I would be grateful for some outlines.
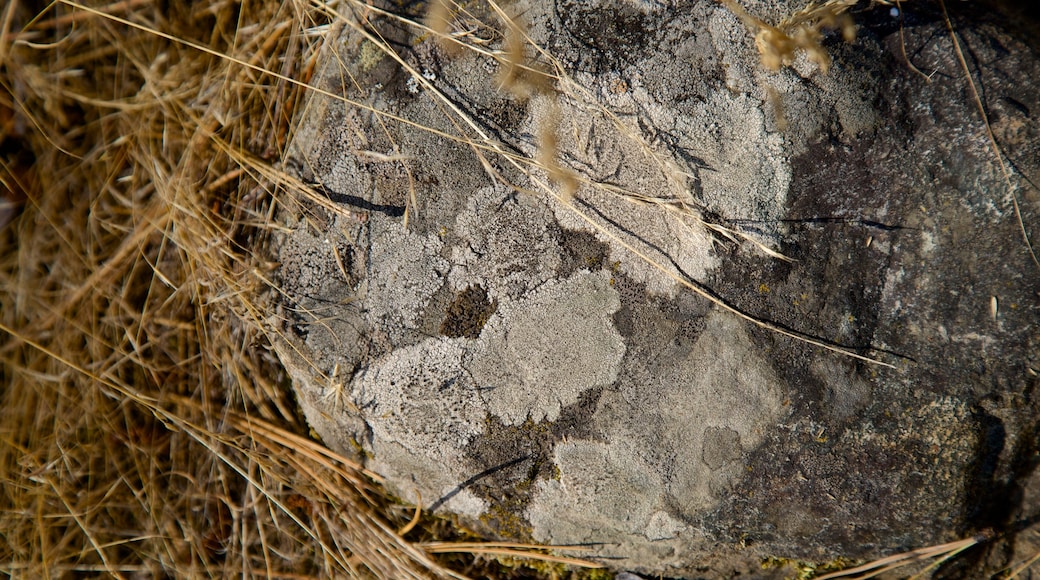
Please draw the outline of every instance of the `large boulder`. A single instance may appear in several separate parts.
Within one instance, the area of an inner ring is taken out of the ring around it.
[[[330,37],[315,83],[326,92],[312,95],[285,164],[311,192],[301,211],[282,213],[285,233],[277,238],[285,324],[278,347],[311,425],[332,448],[364,459],[402,497],[433,510],[455,512],[491,534],[555,544],[589,544],[582,554],[628,570],[711,577],[755,571],[766,556],[811,560],[867,557],[948,540],[1040,514],[1030,477],[1037,462],[1040,272],[1022,236],[1040,237],[1038,125],[1040,63],[1034,50],[981,20],[960,27],[958,39],[1005,159],[1003,171],[944,21],[924,5],[903,16],[884,7],[858,16],[862,25],[852,44],[829,32],[778,72],[764,65],[750,25],[721,3],[530,0],[509,7],[526,25],[522,28],[489,11],[454,15],[447,29],[468,49],[380,11],[368,11]],[[775,23],[802,8],[798,2],[743,2],[752,17]],[[532,41],[521,63],[515,38]]]

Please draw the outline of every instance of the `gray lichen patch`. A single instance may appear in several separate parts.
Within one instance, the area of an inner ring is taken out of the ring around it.
[[[462,367],[464,339],[429,338],[415,345],[396,350],[393,355],[374,362],[353,378],[351,399],[368,425],[375,460],[386,469],[396,472],[402,469],[401,460],[406,458],[408,466],[422,465],[422,477],[408,476],[425,498],[440,497],[452,490],[444,488],[459,485],[469,474],[461,470],[456,459],[473,438],[484,432],[486,413],[476,394],[475,384]]]
[[[560,473],[558,478],[539,482],[528,516],[536,540],[552,544],[577,544],[590,542],[613,541],[628,535],[642,535],[650,529],[651,535],[658,535],[662,527],[661,517],[654,517],[665,504],[661,482],[655,468],[640,457],[640,453],[622,442],[608,443],[593,441],[567,441],[557,445],[552,458]]]
[[[565,229],[591,233],[610,248],[610,261],[619,264],[619,271],[646,285],[648,292],[673,297],[680,286],[675,277],[700,279],[717,264],[712,248],[712,238],[698,221],[696,202],[686,191],[689,186],[683,172],[691,169],[678,166],[639,136],[639,127],[631,126],[619,131],[608,118],[586,113],[573,104],[564,101],[560,143],[566,154],[598,184],[579,188],[579,199],[568,205],[554,204],[556,221]],[[685,214],[667,209],[665,203],[682,201],[689,211]],[[633,247],[654,261],[630,260]],[[661,202],[646,202],[647,197]]]
[[[393,337],[398,338],[406,331],[416,329],[420,324],[419,318],[429,300],[444,282],[443,277],[448,271],[448,261],[439,255],[442,243],[436,236],[427,236],[411,232],[399,222],[383,218],[371,219],[370,263],[375,265],[369,273],[365,302],[368,316],[374,326],[387,329]]]
[[[700,531],[672,515],[667,496],[662,493],[662,482],[653,464],[646,460],[644,451],[621,442],[610,444],[598,441],[576,440],[558,444],[552,457],[559,471],[558,477],[540,481],[526,515],[531,523],[534,537],[547,544],[589,544],[590,552],[612,561],[621,561],[626,569],[642,569],[642,562],[695,562],[704,560],[706,537]]]
[[[477,284],[487,289],[488,296],[493,300],[520,297],[557,275],[560,263],[561,248],[558,239],[558,228],[548,219],[549,211],[544,200],[521,194],[503,186],[482,188],[469,197],[466,207],[456,218],[454,232],[461,242],[452,247],[451,259],[453,268],[447,278],[454,288],[461,289],[472,284]]]
[[[285,265],[282,272],[283,286],[290,295],[297,296],[312,295],[342,300],[354,293],[357,276],[363,275],[362,258],[356,258],[352,243],[339,233],[346,228],[340,219],[322,215],[309,219],[297,219],[286,225],[296,232],[279,247],[279,257]]]
[[[562,407],[575,403],[584,390],[615,382],[625,349],[624,341],[613,325],[612,316],[620,306],[617,294],[611,286],[607,272],[580,271],[566,280],[546,283],[524,300],[502,303],[471,352],[471,359],[467,366],[474,379],[481,387],[489,411],[510,426],[528,421],[556,420]]]
[[[475,521],[489,511],[489,504],[464,487],[465,481],[442,463],[431,461],[429,457],[392,440],[381,439],[369,443],[374,458],[368,462],[369,467],[388,478],[388,487],[401,498],[416,505],[424,505],[429,502],[429,498],[437,498],[438,508],[470,517]]]
[[[731,314],[715,311],[708,315],[703,330],[693,345],[670,344],[639,360],[626,360],[626,369],[617,382],[617,389],[605,392],[592,421],[608,443],[596,443],[597,455],[613,474],[638,474],[655,479],[658,497],[644,493],[626,500],[626,507],[637,514],[664,510],[675,522],[695,521],[723,501],[748,466],[742,449],[755,447],[783,414],[784,387],[765,359],[757,352],[738,320]],[[599,489],[593,478],[604,477],[600,471],[558,464],[561,473],[581,484],[547,486],[529,507],[533,517],[587,520],[583,512],[594,510],[581,495],[586,488]],[[582,541],[577,537],[552,535],[552,541]],[[625,533],[644,533],[633,527]]]
[[[741,459],[741,449],[740,436],[738,432],[728,427],[709,426],[704,429],[702,440],[702,461],[712,470],[717,470],[729,463]]]
[[[342,364],[345,372],[353,368],[368,346],[366,315],[356,300],[358,288],[365,276],[367,256],[353,243],[352,224],[338,216],[328,216],[319,210],[306,219],[293,220],[289,225],[294,231],[279,247],[278,256],[284,265],[281,272],[282,283],[287,299],[285,306],[289,311],[307,315],[294,317],[293,334],[303,339],[318,365],[301,363],[297,366],[312,366],[318,373],[331,374],[337,364]],[[323,390],[330,383],[322,381]],[[296,366],[286,361],[286,366]]]
[[[699,172],[703,193],[699,203],[711,214],[734,220],[758,220],[768,225],[782,215],[786,202],[791,179],[791,171],[784,134],[769,131],[760,96],[719,90],[710,94],[693,115],[673,120],[676,132],[685,136],[684,142],[695,145],[706,168]],[[757,137],[748,139],[749,134]]]

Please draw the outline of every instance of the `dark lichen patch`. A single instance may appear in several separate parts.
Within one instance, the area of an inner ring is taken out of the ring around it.
[[[613,316],[614,325],[630,346],[626,355],[627,359],[639,359],[646,354],[640,349],[633,349],[631,345],[649,339],[651,334],[657,336],[656,348],[665,348],[669,342],[676,346],[692,346],[704,329],[704,319],[711,307],[692,292],[682,291],[675,300],[649,296],[645,285],[618,271],[611,276],[612,286],[618,293],[622,306]]]
[[[505,505],[504,501],[502,505],[494,504],[489,511],[480,517],[479,522],[488,529],[492,530],[501,537],[532,539],[530,527],[521,515],[523,511],[521,505]]]
[[[577,402],[561,409],[559,418],[553,422],[528,420],[518,425],[506,425],[490,416],[487,423],[487,433],[471,442],[466,455],[472,465],[484,466],[484,471],[467,481],[466,488],[495,507],[481,518],[481,522],[497,534],[527,541],[531,539],[530,531],[524,524],[526,511],[536,490],[536,482],[560,478],[559,469],[552,459],[554,447],[559,441],[578,439],[598,440],[601,436],[594,427],[592,418],[597,408],[604,389],[598,386],[582,393]]]
[[[497,507],[481,517],[481,523],[487,526],[494,533],[527,541],[531,539],[529,530],[524,531],[516,518],[521,515],[529,502],[534,482],[552,467],[549,457],[551,451],[552,437],[548,424],[529,421],[513,426],[504,425],[497,420],[489,417],[487,434],[472,442],[466,455],[470,458],[473,465],[486,467],[481,473],[481,477],[474,477],[467,481],[467,489]]]
[[[559,277],[565,278],[582,269],[593,271],[608,267],[607,258],[609,251],[608,245],[600,241],[591,233],[576,230],[562,229],[561,244],[564,250],[559,269]]]
[[[652,45],[653,31],[660,29],[651,16],[635,7],[626,3],[610,2],[579,2],[572,0],[560,0],[557,4],[557,14],[565,31],[575,41],[600,59],[612,64],[623,62],[636,62],[645,52],[648,45]]]
[[[831,551],[817,552],[813,557],[823,554],[862,557],[871,552],[869,547],[888,540],[911,544],[914,537],[925,537],[917,542],[939,543],[950,537],[949,530],[966,529],[966,515],[934,499],[929,490],[939,487],[952,497],[964,493],[971,483],[970,459],[979,455],[979,443],[967,404],[952,398],[934,400],[911,396],[902,410],[885,403],[886,412],[873,412],[868,419],[837,434],[815,431],[808,420],[788,421],[792,428],[788,433],[776,433],[770,442],[750,453],[746,475],[736,487],[729,509],[739,506],[739,523],[734,529],[758,529],[752,540],[779,546],[788,541],[787,555],[806,558],[811,554],[801,547],[808,538],[827,533],[837,545],[847,546],[842,552]],[[827,518],[848,523],[839,529],[824,529]],[[724,536],[728,532],[720,528],[715,531]]]
[[[457,294],[447,308],[445,317],[440,328],[441,335],[456,338],[477,338],[485,324],[497,309],[497,301],[490,301],[485,289],[479,286],[470,286]]]

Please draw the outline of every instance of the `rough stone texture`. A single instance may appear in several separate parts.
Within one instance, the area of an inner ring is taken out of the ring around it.
[[[421,78],[414,78],[350,27],[330,38],[317,84],[358,102],[449,134],[478,135],[444,106],[450,101],[510,155],[535,156],[541,124],[556,101],[560,162],[587,181],[568,204],[542,191],[543,170],[518,168],[499,155],[317,95],[309,103],[285,165],[343,207],[283,215],[287,233],[278,240],[286,321],[279,349],[309,420],[331,447],[364,458],[403,498],[467,516],[490,533],[551,543],[589,543],[588,553],[622,569],[691,577],[784,574],[758,566],[768,556],[809,560],[870,557],[954,539],[990,527],[1006,530],[1040,516],[1036,478],[1040,342],[1040,270],[1028,255],[1011,203],[1015,191],[1029,235],[1040,238],[1040,179],[1039,62],[1035,51],[980,18],[958,21],[961,42],[1013,175],[1007,188],[943,22],[917,2],[903,20],[906,52],[930,83],[903,63],[898,22],[884,9],[863,14],[857,42],[826,41],[835,63],[827,75],[804,59],[780,73],[764,71],[745,25],[714,1],[642,2],[534,0],[515,3],[532,39],[556,57],[576,84],[522,103],[495,88],[496,60],[471,51],[450,55],[428,37],[374,14],[368,17]],[[892,369],[830,352],[747,322],[676,281],[693,281],[741,311],[891,364]],[[771,244],[796,261],[785,262],[709,232],[697,216]],[[963,576],[1004,565],[1015,550],[995,548],[958,563]],[[681,200],[695,212],[686,215],[619,196],[618,190]],[[744,2],[753,13],[773,22],[801,7],[793,2]],[[500,46],[496,33],[477,25],[474,33]],[[412,186],[418,203],[403,222]]]

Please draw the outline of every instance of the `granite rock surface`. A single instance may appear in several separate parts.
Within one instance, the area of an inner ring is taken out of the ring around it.
[[[456,16],[453,31],[482,50],[454,50],[422,30],[379,12],[331,34],[314,84],[349,101],[313,95],[284,165],[329,202],[282,214],[285,232],[275,243],[281,264],[283,340],[276,345],[311,424],[327,444],[385,475],[391,490],[432,510],[455,512],[491,534],[555,544],[589,544],[585,555],[627,570],[697,578],[766,573],[758,565],[768,556],[806,560],[867,558],[1008,526],[1040,515],[1035,489],[1040,359],[1040,271],[1022,237],[1040,238],[1040,132],[1037,52],[991,23],[957,21],[960,41],[1008,171],[1003,173],[944,22],[926,7],[895,19],[886,8],[861,15],[857,40],[823,39],[833,61],[827,74],[804,56],[777,73],[764,69],[747,25],[718,3],[530,0],[510,6],[525,21],[531,68],[567,73],[533,97],[521,100],[502,87],[503,23],[491,12]],[[561,194],[540,156],[546,127],[556,134],[558,163],[581,183],[572,198]],[[754,15],[772,23],[800,8],[795,2],[745,2]],[[838,347],[846,354],[807,343],[777,329]],[[377,45],[382,37],[401,61]]]

